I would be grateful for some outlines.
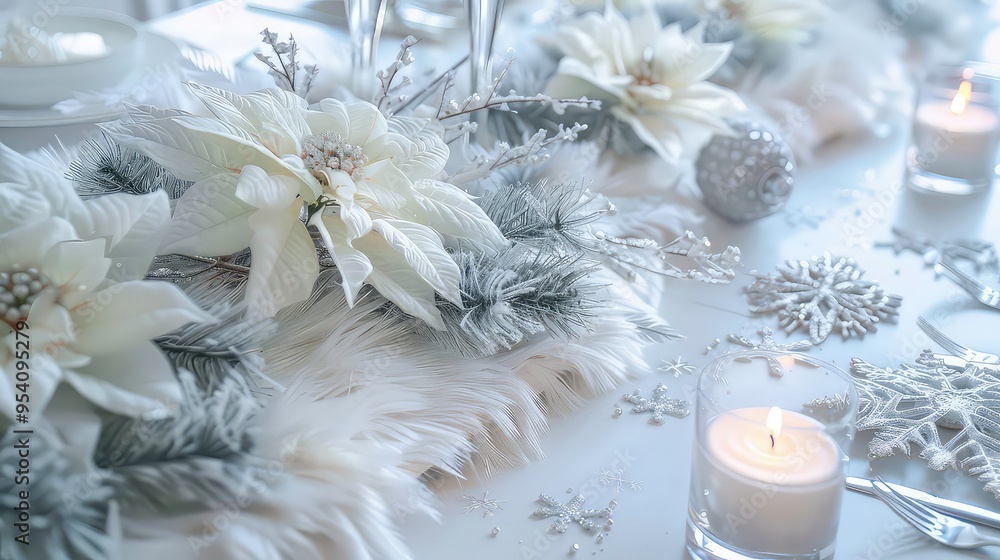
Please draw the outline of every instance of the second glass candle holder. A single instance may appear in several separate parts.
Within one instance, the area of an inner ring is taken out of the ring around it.
[[[854,437],[858,397],[850,376],[834,366],[802,354],[753,350],[723,356],[710,363],[700,375],[697,388],[696,429],[693,453],[687,529],[687,548],[693,559],[756,560],[768,559],[825,560],[833,556],[848,460],[846,451]]]

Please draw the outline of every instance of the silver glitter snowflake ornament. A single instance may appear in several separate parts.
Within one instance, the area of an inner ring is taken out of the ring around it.
[[[558,533],[565,533],[570,523],[575,523],[588,530],[599,529],[604,527],[611,522],[611,516],[617,504],[613,499],[606,508],[596,509],[583,509],[586,499],[582,494],[574,497],[568,503],[563,504],[554,498],[545,494],[540,494],[538,500],[547,506],[534,511],[534,516],[544,518],[555,517],[556,519],[549,529]]]
[[[753,342],[743,336],[732,334],[728,335],[727,339],[731,342],[752,349],[795,352],[807,349],[812,347],[813,343],[807,340],[802,340],[786,344],[780,344],[775,341],[773,337],[773,331],[768,327],[763,327],[757,332],[761,337],[760,342]],[[766,359],[768,364],[769,372],[776,377],[782,377],[784,374],[784,368],[777,358],[768,356]]]
[[[750,310],[756,313],[777,313],[780,324],[788,334],[799,328],[807,330],[813,343],[818,344],[825,340],[834,329],[838,327],[845,338],[853,334],[861,335],[876,331],[876,322],[898,315],[898,308],[902,300],[900,296],[885,293],[877,282],[860,279],[864,272],[852,259],[832,256],[826,253],[807,260],[787,262],[777,267],[778,274],[758,275],[753,283],[745,289],[751,305]]]
[[[936,244],[925,236],[919,233],[895,227],[892,230],[892,240],[878,242],[873,246],[881,248],[891,248],[896,255],[908,250],[921,255],[925,267],[931,266],[940,260],[945,258],[966,260],[972,263],[977,273],[987,272],[994,273],[1000,266],[1000,254],[994,244],[978,239],[959,239]]]
[[[961,372],[947,367],[942,360],[925,351],[913,364],[906,364],[897,369],[877,367],[858,358],[852,360],[851,369],[859,394],[858,431],[875,430],[869,448],[870,458],[889,457],[901,451],[909,457],[913,444],[920,448],[919,456],[934,470],[953,468],[966,472],[985,484],[985,489],[1000,499],[1000,365],[967,364]],[[941,427],[959,430],[942,433]]]
[[[650,423],[661,424],[665,421],[665,414],[680,418],[686,417],[689,413],[689,403],[683,400],[670,398],[667,395],[668,387],[661,383],[654,389],[652,400],[642,397],[640,391],[636,389],[632,394],[622,397],[626,401],[635,405],[632,410],[633,413],[652,412]]]

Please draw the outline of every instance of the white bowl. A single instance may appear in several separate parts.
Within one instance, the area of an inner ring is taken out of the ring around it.
[[[64,9],[45,23],[43,30],[48,34],[88,32],[100,34],[110,52],[96,58],[56,64],[25,66],[0,66],[0,106],[13,107],[47,107],[72,97],[72,92],[80,90],[97,90],[118,85],[125,81],[143,58],[145,45],[145,31],[138,21],[110,11],[74,9]]]

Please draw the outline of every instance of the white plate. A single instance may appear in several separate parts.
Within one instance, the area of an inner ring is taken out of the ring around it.
[[[48,127],[87,123],[105,122],[117,119],[125,114],[124,106],[120,104],[109,105],[100,103],[91,103],[69,113],[50,108],[36,109],[0,109],[0,128]],[[114,89],[120,91],[129,89],[139,83],[147,69],[163,63],[178,64],[183,60],[180,48],[172,39],[152,33],[148,33],[145,55],[131,76],[120,86]]]

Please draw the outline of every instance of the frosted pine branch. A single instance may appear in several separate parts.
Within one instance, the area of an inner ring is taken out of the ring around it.
[[[300,65],[297,59],[299,46],[291,33],[287,42],[279,42],[277,33],[270,32],[267,27],[260,33],[263,38],[262,42],[270,46],[278,62],[273,61],[271,56],[267,56],[260,52],[254,52],[255,57],[269,67],[268,73],[275,81],[277,86],[286,91],[294,93],[304,98],[306,97],[318,72],[318,68],[313,64]],[[304,73],[298,73],[304,69]]]
[[[397,93],[413,83],[408,76],[403,76],[399,84],[393,83],[401,70],[415,61],[414,57],[411,51],[412,47],[420,41],[414,37],[409,35],[401,41],[399,53],[393,62],[383,70],[377,72],[377,77],[381,85],[381,90],[376,102],[378,109],[384,114],[388,115],[392,114],[392,107],[394,103],[405,103],[408,96]]]

